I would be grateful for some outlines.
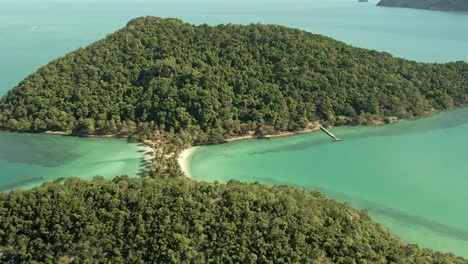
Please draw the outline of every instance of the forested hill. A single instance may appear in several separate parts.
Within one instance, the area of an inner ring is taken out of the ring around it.
[[[468,0],[381,0],[378,4],[379,6],[402,7],[408,8],[427,9],[435,10],[454,11],[468,11]]]
[[[234,182],[227,184],[212,184],[192,182],[188,180],[163,180],[118,178],[111,181],[97,179],[91,182],[71,178],[63,184],[49,183],[42,187],[23,192],[14,192],[0,195],[0,263],[7,263],[324,263],[438,263],[443,264],[468,263],[462,259],[405,244],[378,225],[370,220],[367,213],[333,201],[316,192],[309,192],[290,187],[268,187],[263,185]]]
[[[423,64],[392,57],[386,53],[356,48],[326,37],[280,26],[255,24],[247,25],[194,26],[175,19],[148,17],[131,20],[126,27],[83,49],[79,49],[42,67],[28,77],[0,100],[0,128],[16,131],[32,131],[59,130],[80,133],[96,134],[111,133],[130,134],[143,124],[177,132],[189,130],[195,142],[205,143],[251,131],[266,133],[304,128],[311,122],[321,120],[333,124],[358,124],[390,117],[406,118],[422,114],[433,109],[446,109],[466,104],[468,97],[468,64],[462,62],[443,64]]]

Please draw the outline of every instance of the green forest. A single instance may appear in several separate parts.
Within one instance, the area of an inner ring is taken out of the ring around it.
[[[227,184],[193,182],[185,178],[176,159],[181,150],[192,145],[221,142],[230,137],[254,133],[258,136],[307,128],[318,122],[325,125],[353,125],[379,123],[422,115],[429,112],[466,105],[468,100],[468,64],[464,62],[441,64],[419,63],[393,57],[389,54],[353,47],[324,36],[275,25],[190,25],[179,20],[146,17],[131,20],[126,27],[87,47],[76,50],[43,66],[22,81],[0,99],[0,129],[21,132],[63,131],[71,135],[118,135],[150,145],[157,151],[149,170],[143,178],[119,177],[109,182],[99,177],[90,182],[77,179],[59,180],[31,190],[0,193],[0,262],[15,263],[468,263],[463,259],[406,244],[370,219],[368,214],[327,198],[322,194],[291,187],[231,182]]]
[[[269,187],[259,184],[247,184],[234,181],[224,184],[199,183],[180,179],[140,179],[121,177],[109,181],[98,178],[90,182],[77,179],[69,179],[62,184],[49,183],[29,191],[17,191],[0,195],[0,262],[19,263],[227,263],[438,263],[468,263],[462,259],[405,244],[369,218],[366,212],[353,209],[348,206],[326,198],[322,194],[285,186]]]
[[[131,20],[126,27],[83,49],[79,49],[42,67],[28,77],[0,100],[0,127],[13,131],[43,132],[47,130],[62,131],[75,134],[134,134],[140,126],[177,132],[185,131],[192,135],[191,143],[217,142],[235,135],[242,135],[249,131],[264,134],[302,129],[317,121],[330,125],[353,124],[365,124],[375,121],[384,121],[390,118],[407,118],[420,115],[433,110],[448,109],[466,104],[468,100],[468,64],[464,62],[441,64],[423,64],[393,57],[386,53],[356,48],[326,37],[280,26],[255,24],[247,25],[194,26],[178,20],[149,17]]]

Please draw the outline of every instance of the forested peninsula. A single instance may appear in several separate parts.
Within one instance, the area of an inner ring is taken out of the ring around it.
[[[303,129],[311,122],[320,121],[331,125],[350,124],[362,124],[376,119],[383,120],[388,117],[409,118],[435,109],[442,110],[467,104],[468,95],[468,64],[464,62],[441,64],[419,63],[393,57],[389,54],[353,47],[330,38],[280,26],[255,24],[249,25],[194,26],[175,19],[149,18],[133,19],[126,27],[83,49],[79,49],[40,68],[7,93],[0,101],[0,127],[13,131],[43,132],[47,130],[66,131],[76,134],[133,134],[142,126],[151,126],[166,131],[182,132],[190,130],[194,143],[207,143],[252,131],[262,133]]]
[[[248,134],[263,135],[304,129],[318,122],[327,125],[366,124],[416,116],[429,112],[466,105],[468,97],[468,64],[464,62],[441,64],[419,63],[393,57],[386,53],[356,48],[323,36],[275,25],[190,25],[179,20],[147,17],[131,20],[126,27],[85,48],[77,50],[42,67],[21,82],[0,100],[0,129],[21,132],[63,131],[72,135],[118,135],[153,146],[155,157],[147,174],[141,180],[120,177],[108,182],[98,178],[91,182],[72,179],[51,183],[26,191],[15,191],[0,195],[0,262],[93,263],[153,262],[160,263],[468,263],[463,259],[406,244],[372,221],[366,213],[328,199],[321,194],[290,187],[273,187],[235,182],[227,184],[196,183],[185,178],[175,158],[181,150],[191,145],[221,142],[228,138]]]
[[[23,192],[18,191],[0,195],[0,263],[328,263],[332,264],[339,263],[468,263],[462,259],[405,244],[369,218],[366,212],[353,209],[346,205],[325,198],[322,194],[285,186],[269,187],[259,184],[248,184],[232,181],[227,184],[213,184],[193,182],[188,179],[144,179],[121,177],[108,181],[98,178],[90,182],[77,179],[69,179],[62,184],[46,183],[41,187]]]
[[[422,9],[436,10],[447,11],[468,11],[468,1],[464,0],[382,0],[376,5],[380,6],[397,7],[411,8]]]

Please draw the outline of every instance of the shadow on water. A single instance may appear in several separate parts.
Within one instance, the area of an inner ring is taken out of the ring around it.
[[[151,164],[152,163],[144,158],[140,158],[138,164],[138,171],[136,174],[136,176],[144,176],[147,171],[149,170]],[[129,158],[125,159],[118,159],[103,161],[96,162],[90,163],[88,163],[93,165],[93,166],[102,164],[117,163],[125,163],[133,161],[135,161],[135,159]]]
[[[23,134],[0,132],[0,159],[12,163],[32,164],[47,167],[57,167],[72,162],[81,156],[73,151],[73,145],[69,145],[69,146],[57,144],[57,138],[52,136],[36,134]]]
[[[468,124],[468,108],[464,108],[451,111],[438,113],[433,115],[411,120],[405,120],[394,124],[372,128],[356,135],[351,135],[351,138],[382,137],[380,136],[396,136],[408,134],[415,134],[429,132],[436,130],[443,130]]]
[[[434,115],[413,120],[405,120],[398,123],[383,126],[365,127],[340,127],[332,129],[337,135],[347,141],[366,138],[399,136],[403,135],[424,133],[439,130],[443,130],[468,124],[468,107],[447,112],[442,112]],[[297,135],[300,137],[304,137],[304,139],[295,143],[290,144],[286,144],[282,146],[269,148],[261,151],[250,152],[249,155],[259,155],[271,153],[275,153],[289,151],[300,151],[315,146],[331,143],[329,138],[325,135],[322,137],[310,137],[310,133],[309,135]],[[333,144],[340,144],[339,142]]]
[[[340,201],[347,202],[353,206],[367,210],[370,214],[379,215],[390,218],[409,225],[421,226],[435,233],[461,240],[468,241],[468,231],[447,225],[412,214],[379,204],[356,197],[343,194],[334,193],[320,188],[318,190]]]
[[[462,229],[439,223],[435,221],[399,210],[354,196],[335,192],[322,188],[308,187],[273,179],[253,176],[254,177],[248,177],[256,181],[266,184],[273,185],[285,185],[308,189],[313,191],[317,190],[336,200],[352,205],[354,207],[367,210],[371,216],[374,215],[380,215],[397,221],[404,224],[414,226],[420,226],[435,233],[445,236],[451,237],[459,240],[468,241],[468,230]]]
[[[17,148],[12,151],[0,151],[0,160],[4,160],[11,163],[18,163],[27,164],[38,165],[46,167],[56,167],[61,166],[72,162],[80,157],[80,155],[75,154],[68,152],[60,152],[58,153],[53,151],[41,150],[38,152],[19,148]]]
[[[140,163],[138,167],[141,169],[147,170],[148,169],[151,167],[151,162],[149,162],[143,159]]]
[[[145,161],[145,163],[143,163],[139,166],[138,173],[137,171],[136,176],[142,177],[147,176],[145,175],[149,172],[151,163]]]
[[[18,187],[38,182],[44,181],[44,177],[35,177],[33,178],[32,178],[4,185],[0,185],[0,192],[4,192],[12,190]]]
[[[147,167],[151,165],[151,161],[148,160],[144,158],[143,157],[140,161],[140,165],[139,166]]]
[[[289,151],[298,151],[309,148],[313,146],[315,146],[329,143],[330,141],[326,135],[324,139],[322,139],[304,140],[293,144],[288,144],[283,146],[271,148],[265,150],[259,151],[249,152],[249,155],[259,155]]]
[[[86,163],[89,164],[93,165],[100,164],[117,163],[125,163],[129,162],[136,161],[140,160],[139,164],[143,164],[144,163],[144,159],[132,158],[125,158],[121,159],[118,159],[108,160],[92,162]]]

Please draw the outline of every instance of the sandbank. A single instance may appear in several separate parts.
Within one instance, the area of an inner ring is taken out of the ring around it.
[[[190,163],[190,157],[198,147],[193,147],[186,149],[181,152],[178,158],[178,161],[179,165],[184,173],[188,178],[191,178]]]

